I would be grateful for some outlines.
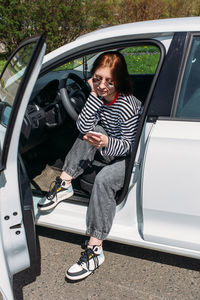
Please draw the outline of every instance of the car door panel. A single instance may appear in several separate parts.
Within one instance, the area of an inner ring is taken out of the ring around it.
[[[145,240],[148,241],[195,250],[200,250],[200,239],[199,235],[200,227],[200,203],[199,199],[200,189],[199,181],[200,173],[200,123],[168,120],[158,120],[154,126],[150,135],[145,155],[145,160],[143,166],[142,193],[143,219],[143,235]]]
[[[4,292],[4,298],[10,300],[14,299],[12,293],[12,275],[30,266],[30,254],[35,253],[31,249],[35,249],[34,240],[27,239],[25,224],[30,224],[30,229],[34,230],[34,222],[31,203],[32,197],[30,199],[29,186],[25,188],[23,182],[26,182],[26,173],[22,171],[23,164],[18,164],[18,146],[22,123],[25,110],[40,70],[45,50],[44,37],[36,37],[24,43],[19,49],[23,51],[23,46],[24,48],[31,43],[35,44],[30,48],[25,59],[26,71],[23,67],[23,72],[17,71],[21,66],[20,60],[18,60],[18,65],[15,69],[11,63],[10,70],[6,75],[10,73],[10,77],[7,81],[7,76],[1,78],[1,101],[6,102],[11,109],[8,115],[5,109],[1,111],[0,137],[1,139],[1,150],[0,197],[0,226],[1,252],[3,257],[0,280],[0,287]],[[16,51],[11,58],[10,63],[13,58],[19,59]],[[26,196],[26,202],[22,197]],[[34,238],[34,231],[31,237]],[[18,166],[21,165],[21,170]]]

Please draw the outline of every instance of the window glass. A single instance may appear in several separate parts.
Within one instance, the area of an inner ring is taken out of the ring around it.
[[[33,52],[35,47],[35,43],[30,43],[23,47],[13,56],[3,74],[0,80],[0,96],[1,112],[0,119],[1,125],[7,126],[14,102],[16,96],[18,91],[24,74]]]
[[[154,74],[156,70],[160,57],[160,52],[159,48],[153,45],[144,45],[142,46],[136,46],[125,48],[121,50],[119,50],[124,56],[127,64],[129,73],[132,74]],[[83,63],[87,64],[87,70],[90,71],[95,60],[102,52],[93,54],[84,57],[73,60],[54,69],[54,71],[71,70],[83,70]],[[113,49],[116,50],[118,49]]]
[[[79,58],[81,59],[77,59],[67,62],[69,63],[62,64],[64,65],[57,67],[59,68],[54,69],[53,71],[57,72],[58,71],[68,70],[72,70],[78,67],[81,67],[82,69],[83,62],[83,58]]]
[[[160,59],[160,49],[155,45],[151,45],[135,45],[131,47],[111,49],[107,51],[115,51],[117,50],[122,53],[124,57],[127,64],[128,71],[131,76],[133,84],[133,90],[134,94],[140,101],[144,102],[148,93],[150,87]],[[55,76],[62,76],[64,77],[71,71],[76,74],[80,77],[86,82],[91,75],[91,70],[94,62],[99,55],[105,51],[101,51],[96,53],[90,54],[67,62],[52,71],[56,72]]]
[[[160,51],[156,46],[152,45],[146,45],[142,46],[136,46],[123,49],[121,52],[124,56],[127,64],[129,73],[132,74],[154,74],[156,70],[160,57]]]
[[[87,64],[87,65],[94,61],[96,57],[96,54],[92,54],[76,59],[72,60],[64,64],[53,70],[57,72],[57,71],[70,70],[76,70],[83,71],[83,64]]]
[[[196,36],[193,40],[185,71],[181,88],[176,115],[176,117],[183,118],[191,118],[193,119],[200,118],[200,37]]]
[[[119,51],[123,54],[127,64],[128,71],[131,76],[133,84],[133,91],[135,96],[143,103],[144,103],[149,91],[150,87],[160,59],[160,50],[157,46],[151,45],[141,45],[139,46],[134,46],[123,49]]]

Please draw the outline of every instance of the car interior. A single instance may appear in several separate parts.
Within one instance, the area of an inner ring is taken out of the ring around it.
[[[25,114],[21,133],[19,150],[27,172],[31,185],[33,195],[40,197],[44,196],[49,190],[56,177],[60,175],[65,157],[72,146],[79,133],[76,126],[76,119],[84,105],[90,92],[90,89],[87,81],[90,77],[90,70],[94,60],[101,52],[99,52],[69,61],[55,68],[42,76],[40,76],[36,83]],[[147,46],[145,45],[139,47],[131,47],[124,49],[119,49],[125,57],[129,72],[132,78],[134,90],[134,95],[144,104],[146,98],[159,61],[160,53],[158,47],[153,46],[155,53],[149,52]],[[73,181],[74,192],[74,196],[65,201],[72,201],[79,204],[87,205],[95,176],[100,169],[94,162],[94,165],[89,166],[83,175]],[[156,52],[157,57],[154,63],[154,69],[147,72],[140,60],[145,56],[145,60],[149,61]],[[97,152],[95,161],[101,159]],[[136,61],[139,67],[136,71]]]

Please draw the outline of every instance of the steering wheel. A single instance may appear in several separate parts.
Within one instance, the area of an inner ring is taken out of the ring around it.
[[[59,86],[60,95],[62,102],[63,105],[66,111],[73,120],[76,121],[78,117],[78,115],[81,111],[86,101],[90,91],[89,92],[89,88],[87,85],[83,80],[83,79],[76,74],[74,73],[68,73],[67,76],[60,81],[60,88]],[[80,88],[80,89],[76,90],[72,89],[70,92],[67,88],[67,82],[69,79],[73,80],[76,84],[77,83]]]

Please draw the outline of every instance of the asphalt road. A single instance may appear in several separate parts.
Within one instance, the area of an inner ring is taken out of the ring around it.
[[[79,258],[81,249],[80,245],[85,237],[69,233],[37,227],[39,263],[37,265],[37,271],[39,275],[34,282],[31,270],[24,271],[18,274],[14,277],[15,300],[66,300],[116,300],[120,299],[131,300],[151,300],[200,299],[200,261],[193,259],[125,245],[104,241],[104,247],[106,260],[102,266],[93,274],[84,280],[74,283],[67,282],[64,275],[67,268]]]

